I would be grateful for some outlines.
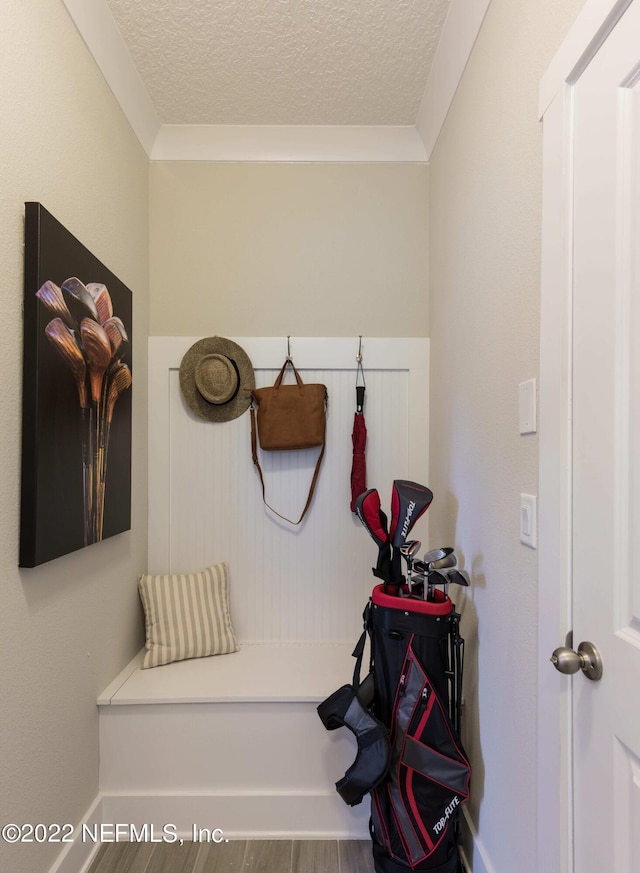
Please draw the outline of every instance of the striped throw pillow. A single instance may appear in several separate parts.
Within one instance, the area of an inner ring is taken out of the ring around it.
[[[146,648],[142,668],[150,668],[185,659],[235,652],[238,648],[229,612],[229,570],[227,561],[195,573],[167,575],[139,575],[138,587],[145,614]]]

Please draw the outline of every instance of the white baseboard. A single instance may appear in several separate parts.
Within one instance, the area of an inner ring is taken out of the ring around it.
[[[93,838],[103,834],[105,842],[116,842],[115,824],[119,825],[118,840],[128,839],[127,826],[135,827],[139,838],[161,842],[164,826],[171,825],[163,838],[174,841],[174,835],[185,840],[193,840],[195,824],[200,840],[205,841],[209,833],[219,840],[221,835],[212,833],[219,829],[225,839],[368,839],[369,802],[365,799],[360,806],[352,808],[345,805],[337,794],[317,793],[282,794],[138,795],[98,795],[76,829],[73,842],[65,846],[48,873],[86,873],[101,845],[100,841]]]
[[[102,821],[111,823],[123,822],[132,824],[139,828],[146,823],[159,834],[163,826],[172,825],[172,832],[185,839],[193,839],[193,827],[211,832],[218,829],[229,839],[368,839],[369,802],[365,799],[358,807],[348,808],[336,793],[312,792],[291,792],[287,793],[227,793],[199,795],[189,794],[160,795],[106,794],[102,797]]]
[[[194,839],[194,824],[202,840],[218,829],[226,839],[368,839],[369,804],[366,799],[357,807],[348,807],[334,794],[309,792],[309,793],[256,794],[160,795],[98,795],[77,827],[74,841],[66,846],[47,873],[86,873],[101,845],[90,837],[100,833],[100,825],[109,842],[115,840],[115,824],[134,826],[140,834],[143,825],[147,825],[146,838],[161,841],[164,826],[171,826],[166,832],[166,839],[172,840],[174,834],[181,839]],[[467,851],[462,850],[462,857],[467,873],[496,873],[467,811],[463,808],[463,826]],[[120,830],[121,838],[126,838],[125,831]]]
[[[90,866],[100,845],[82,837],[84,825],[91,829],[102,822],[102,799],[99,795],[94,801],[76,828],[73,842],[66,844],[64,848],[50,869],[48,873],[86,873]]]

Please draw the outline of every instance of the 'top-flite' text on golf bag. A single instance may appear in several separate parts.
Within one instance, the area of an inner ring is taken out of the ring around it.
[[[371,830],[375,873],[404,873],[408,870],[433,873],[462,873],[459,849],[460,805],[468,798],[471,768],[460,740],[463,655],[464,642],[459,633],[460,617],[446,591],[437,589],[429,568],[437,566],[436,559],[453,549],[434,550],[422,574],[423,598],[416,594],[417,577],[401,575],[400,556],[410,529],[432,500],[430,490],[414,482],[394,481],[391,532],[387,532],[385,514],[380,510],[377,492],[373,489],[358,497],[357,513],[379,548],[378,562],[372,573],[383,581],[373,591],[364,613],[364,631],[353,652],[356,662],[352,684],[343,686],[317,707],[319,716],[328,731],[344,725],[355,734],[358,744],[357,758],[335,787],[347,804],[358,805],[368,792],[371,796]],[[367,637],[370,642],[370,671],[363,681],[359,680]]]

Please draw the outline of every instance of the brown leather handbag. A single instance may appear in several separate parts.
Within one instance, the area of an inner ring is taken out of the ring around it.
[[[250,409],[252,457],[260,478],[264,503],[275,514],[294,525],[302,521],[311,503],[325,449],[326,433],[326,411],[328,395],[326,386],[321,384],[304,384],[292,360],[288,356],[273,386],[252,390],[253,401],[258,405],[257,416],[257,439],[256,434],[256,415],[253,402]],[[264,451],[281,451],[321,447],[306,503],[300,518],[295,522],[275,510],[266,500],[264,480],[257,453],[257,440]],[[291,366],[297,384],[282,385],[287,366]]]

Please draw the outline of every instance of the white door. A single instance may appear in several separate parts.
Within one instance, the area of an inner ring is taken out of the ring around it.
[[[573,643],[592,641],[603,659],[602,680],[592,682],[580,672],[567,679],[573,686],[574,873],[638,873],[640,869],[640,0],[634,0],[573,87],[573,470],[572,509]]]

